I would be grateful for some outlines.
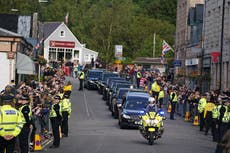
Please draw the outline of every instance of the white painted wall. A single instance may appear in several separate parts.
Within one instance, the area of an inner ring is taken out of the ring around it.
[[[2,91],[5,87],[5,86],[9,84],[10,80],[10,62],[7,58],[7,53],[1,52],[0,53],[0,81],[1,79],[0,84],[0,91]]]

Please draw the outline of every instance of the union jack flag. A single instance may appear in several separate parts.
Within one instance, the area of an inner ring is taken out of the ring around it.
[[[164,54],[170,50],[175,51],[169,46],[171,45],[167,45],[169,44],[164,40],[163,39],[162,50],[162,55],[166,55]]]

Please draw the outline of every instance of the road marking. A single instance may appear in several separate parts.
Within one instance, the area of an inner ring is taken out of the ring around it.
[[[88,117],[90,117],[89,109],[86,98],[85,92],[83,90],[84,94],[84,100],[86,111]]]

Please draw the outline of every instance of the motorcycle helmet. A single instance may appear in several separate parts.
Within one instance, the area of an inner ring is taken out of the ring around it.
[[[151,97],[150,96],[148,100],[150,104],[151,103],[154,103],[155,102],[155,98]]]

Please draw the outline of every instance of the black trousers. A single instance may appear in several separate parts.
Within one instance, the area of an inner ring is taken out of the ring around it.
[[[205,134],[208,134],[209,129],[212,127],[212,112],[207,112],[207,114],[205,120],[205,126],[206,130],[205,128]]]
[[[25,124],[22,129],[19,135],[19,142],[21,153],[28,153],[29,151],[29,142],[28,144],[29,140],[29,136],[30,130],[29,125],[27,125]]]
[[[4,152],[6,148],[6,152],[7,153],[14,153],[15,144],[16,142],[16,138],[15,137],[12,139],[8,141],[4,139],[4,138],[0,136],[0,153],[5,153],[5,152]]]
[[[140,78],[138,78],[136,79],[137,83],[136,81],[137,85],[137,88],[139,88],[140,84]]]
[[[213,117],[212,122],[212,131],[213,137],[213,141],[218,141],[218,128],[217,130],[218,123],[218,119],[214,119]]]
[[[35,124],[34,120],[32,120],[32,127],[33,125],[32,131],[30,137],[30,142],[34,144],[34,142],[36,131],[37,130]]]
[[[51,120],[51,122],[53,135],[54,139],[53,141],[53,145],[58,147],[60,144],[60,136],[59,132],[60,120],[58,118],[54,117],[49,119]]]
[[[83,90],[83,79],[79,79],[80,83],[80,85],[79,90]]]
[[[68,117],[69,113],[67,111],[63,111],[62,113],[62,117],[63,121],[62,119],[61,129],[63,134],[67,136],[68,136]]]
[[[159,104],[159,108],[162,108],[163,100],[163,98],[161,98],[160,97],[159,102],[158,106]]]
[[[199,113],[200,125],[200,131],[203,131],[203,129],[205,125],[204,115],[204,111],[201,113]]]
[[[174,119],[175,108],[176,106],[176,102],[171,102],[172,110],[171,108],[170,119]]]

